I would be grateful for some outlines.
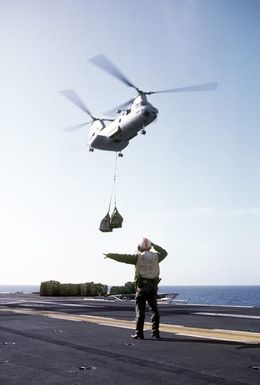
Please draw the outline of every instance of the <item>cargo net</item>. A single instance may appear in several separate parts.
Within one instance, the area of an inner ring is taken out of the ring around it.
[[[115,167],[113,181],[111,194],[107,213],[100,223],[99,230],[102,232],[111,232],[114,230],[112,229],[121,228],[122,226],[123,218],[120,214],[117,208],[116,203],[116,189],[117,169],[117,159],[118,155],[116,152],[115,163]],[[114,197],[114,208],[110,216],[111,204]]]

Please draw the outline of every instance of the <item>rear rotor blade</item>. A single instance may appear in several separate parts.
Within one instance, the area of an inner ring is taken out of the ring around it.
[[[212,82],[214,83],[206,83],[198,85],[193,86],[176,88],[157,91],[146,92],[146,94],[151,95],[151,94],[166,93],[188,92],[205,91],[211,91],[216,90],[218,83],[216,82]]]
[[[108,111],[107,111],[103,114],[108,115],[113,115],[116,111],[120,110],[124,110],[128,105],[132,103],[135,98],[133,98],[129,100],[124,103],[121,104]]]
[[[86,113],[93,119],[95,119],[94,118],[90,111],[78,95],[73,89],[67,89],[69,90],[60,91],[60,93],[64,96],[71,102]]]
[[[69,132],[73,132],[82,127],[91,123],[93,122],[91,121],[83,123],[80,124],[65,128],[62,130]]]
[[[111,119],[103,118],[99,120],[106,122],[107,120],[107,122],[111,122],[115,120],[116,119]]]
[[[90,62],[98,67],[103,70],[107,72],[111,75],[115,77],[122,82],[128,86],[134,88],[138,91],[138,88],[115,66],[105,55],[101,54],[89,59]]]

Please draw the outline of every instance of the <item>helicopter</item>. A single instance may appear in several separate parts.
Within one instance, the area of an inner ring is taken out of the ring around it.
[[[72,89],[61,91],[62,95],[88,115],[92,120],[72,127],[68,130],[72,131],[90,123],[88,143],[90,153],[95,149],[116,152],[121,158],[123,155],[121,151],[127,147],[131,139],[137,136],[140,131],[144,136],[146,133],[146,127],[156,120],[159,112],[157,108],[152,105],[148,100],[147,96],[164,93],[192,92],[197,91],[211,91],[216,90],[218,83],[214,82],[184,87],[175,88],[156,91],[144,91],[140,89],[125,76],[122,71],[117,68],[105,55],[101,54],[89,59],[90,62],[119,80],[127,86],[133,88],[138,93],[134,97],[106,113],[116,112],[118,115],[115,119],[98,118],[94,116],[76,92]]]

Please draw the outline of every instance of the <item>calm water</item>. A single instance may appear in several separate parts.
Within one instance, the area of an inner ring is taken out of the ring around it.
[[[254,286],[166,286],[160,285],[159,292],[169,293],[174,292],[179,294],[177,299],[182,300],[186,300],[192,304],[201,304],[222,305],[245,306],[260,306],[260,285]],[[39,286],[9,285],[0,285],[0,292],[17,292],[30,293],[39,291]]]
[[[177,299],[183,300],[187,300],[190,304],[205,304],[222,305],[245,306],[260,306],[260,285],[255,286],[160,286],[160,292],[174,292],[179,293]]]
[[[0,285],[0,293],[9,293],[22,292],[26,294],[28,293],[39,292],[40,288],[40,286],[36,285]]]

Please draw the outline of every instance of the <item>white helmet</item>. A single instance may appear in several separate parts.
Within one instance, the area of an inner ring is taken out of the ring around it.
[[[144,237],[140,243],[139,242],[138,249],[141,251],[146,251],[151,249],[151,243],[149,239],[145,238]]]

